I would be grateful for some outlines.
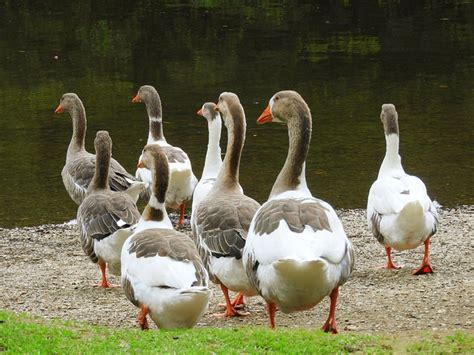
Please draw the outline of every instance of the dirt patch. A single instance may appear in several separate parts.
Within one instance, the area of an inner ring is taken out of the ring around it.
[[[410,271],[421,264],[423,246],[414,250],[394,253],[394,262],[406,265],[402,270],[389,271],[377,268],[385,263],[385,251],[367,230],[364,210],[338,210],[345,228],[356,249],[356,267],[350,279],[341,289],[336,316],[339,331],[352,331],[368,333],[392,333],[429,330],[442,332],[461,329],[473,331],[472,322],[474,315],[474,243],[474,206],[462,206],[458,208],[441,210],[439,232],[432,238],[431,251],[431,260],[435,273],[431,275],[412,276]],[[85,257],[82,251],[76,225],[61,224],[12,229],[0,229],[0,263],[2,274],[0,284],[2,292],[0,308],[17,312],[27,312],[47,318],[58,318],[116,327],[136,327],[137,309],[125,298],[120,287],[104,290],[93,286],[99,281],[99,269]],[[217,304],[223,301],[223,296],[217,286],[211,285],[213,292],[209,311],[197,326],[228,327],[247,325],[268,325],[263,300],[259,297],[249,298],[247,307],[251,316],[229,319],[214,318],[211,314],[219,311]],[[287,315],[277,311],[277,326],[320,328],[328,315],[329,303],[327,298],[311,310]],[[112,282],[119,284],[120,279],[111,277]]]

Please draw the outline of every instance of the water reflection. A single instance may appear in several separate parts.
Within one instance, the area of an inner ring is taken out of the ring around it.
[[[471,150],[474,136],[474,30],[473,5],[462,1],[333,2],[321,1],[309,4],[289,2],[276,5],[268,1],[259,6],[233,1],[158,2],[154,1],[75,2],[58,7],[52,2],[0,2],[0,169],[3,185],[0,197],[0,226],[15,226],[64,221],[75,217],[76,207],[64,190],[60,177],[72,125],[67,115],[54,116],[52,112],[62,94],[71,91],[78,93],[84,102],[88,117],[87,148],[92,151],[94,133],[100,129],[108,129],[114,141],[114,156],[132,172],[147,135],[147,120],[144,108],[129,102],[141,84],[154,84],[162,96],[166,139],[186,150],[191,157],[196,174],[201,172],[207,141],[206,123],[194,114],[203,102],[217,99],[220,92],[227,90],[238,93],[247,114],[248,132],[241,168],[241,181],[248,195],[264,201],[285,158],[287,146],[287,129],[278,125],[256,126],[255,120],[275,91],[291,88],[300,92],[312,109],[314,124],[313,137],[307,169],[309,184],[314,194],[339,207],[364,207],[369,186],[376,176],[385,148],[381,124],[378,118],[381,104],[387,102],[395,103],[400,114],[401,152],[406,170],[424,179],[432,196],[446,206],[474,202],[471,186],[473,166]]]

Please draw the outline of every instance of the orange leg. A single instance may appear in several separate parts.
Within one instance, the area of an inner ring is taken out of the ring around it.
[[[242,292],[238,292],[232,304],[235,307],[242,306],[240,307],[245,307],[245,301],[244,294]]]
[[[325,332],[330,332],[334,334],[338,333],[336,328],[335,313],[337,301],[338,293],[338,288],[340,287],[337,287],[331,292],[330,297],[330,310],[328,318],[324,325],[323,324],[322,330]]]
[[[215,316],[220,317],[228,317],[241,316],[245,316],[249,314],[247,313],[240,313],[236,311],[230,300],[227,287],[222,284],[220,284],[221,289],[224,295],[226,303],[226,309],[223,313],[219,314],[215,314]]]
[[[276,304],[272,303],[268,303],[267,306],[267,310],[269,317],[269,322],[270,328],[274,329],[276,326],[275,322]]]
[[[429,246],[431,238],[432,237],[430,237],[426,239],[424,243],[425,247],[424,255],[421,266],[417,269],[413,271],[413,275],[418,275],[430,273],[433,273],[433,270],[430,264],[429,259]]]
[[[394,264],[392,259],[391,252],[391,247],[386,247],[387,261],[387,265],[383,268],[388,269],[398,269],[402,268],[402,266],[398,266]]]
[[[101,287],[106,288],[110,287],[110,285],[107,280],[106,275],[106,264],[105,262],[100,260],[98,263],[100,268],[102,277],[101,281],[98,286]]]
[[[137,317],[138,322],[142,330],[148,330],[149,328],[148,322],[147,319],[147,315],[149,312],[149,308],[146,306],[142,304],[140,307],[140,310]]]
[[[184,202],[180,205],[180,215],[178,223],[178,226],[183,226],[184,222],[184,220],[185,206],[186,206]]]
[[[246,305],[244,295],[242,292],[238,292],[235,297],[233,303],[232,301],[232,306],[235,308],[244,308]],[[227,308],[227,304],[225,303],[219,303],[218,306],[223,308]]]

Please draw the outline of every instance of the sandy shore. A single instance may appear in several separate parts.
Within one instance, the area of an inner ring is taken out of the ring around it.
[[[394,262],[406,265],[402,270],[386,270],[377,268],[385,263],[385,253],[383,247],[376,242],[367,229],[364,210],[338,210],[346,231],[356,248],[356,267],[348,283],[341,288],[336,316],[339,332],[398,332],[432,330],[436,331],[467,330],[473,331],[474,309],[474,206],[461,206],[457,208],[440,210],[440,231],[432,238],[431,251],[431,260],[435,273],[431,275],[412,276],[410,271],[421,264],[423,246],[414,250],[394,253]],[[17,312],[27,312],[47,318],[57,318],[82,321],[114,327],[136,327],[137,310],[124,296],[120,287],[104,290],[93,286],[99,281],[99,269],[85,257],[80,246],[77,227],[73,225],[62,224],[12,229],[0,229],[0,262],[2,273],[0,284],[2,292],[0,308]],[[229,327],[247,325],[267,325],[267,319],[262,299],[258,297],[249,299],[247,309],[252,315],[245,317],[226,319],[215,318],[211,314],[218,311],[217,303],[222,302],[223,298],[218,288],[213,284],[213,294],[209,311],[198,326]],[[281,327],[301,327],[320,328],[327,316],[330,303],[326,300],[311,310],[287,315],[277,312],[277,325]],[[118,284],[120,280],[112,277],[111,281]]]

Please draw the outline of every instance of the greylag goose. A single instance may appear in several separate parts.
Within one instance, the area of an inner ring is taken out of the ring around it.
[[[261,296],[265,299],[271,328],[275,328],[275,313],[277,308],[285,313],[304,310],[314,307],[326,296],[330,296],[330,310],[328,318],[322,329],[326,332],[337,333],[335,313],[339,287],[347,281],[353,269],[354,257],[353,248],[344,231],[342,224],[331,205],[313,196],[307,187],[305,173],[305,163],[309,148],[312,128],[312,120],[310,111],[306,103],[300,95],[293,91],[282,91],[277,93],[270,99],[269,104],[257,121],[260,124],[267,122],[282,122],[288,124],[289,148],[285,163],[274,184],[269,198],[256,213],[251,223],[243,255],[243,261],[248,277]]]
[[[424,183],[417,177],[406,174],[402,166],[399,154],[399,137],[398,114],[393,104],[383,104],[380,117],[384,128],[386,144],[386,153],[380,168],[377,180],[372,185],[369,191],[367,210],[367,219],[369,227],[376,238],[385,248],[387,256],[387,269],[396,269],[401,267],[394,264],[391,255],[391,249],[402,250],[413,249],[423,243],[425,247],[424,255],[421,266],[412,273],[418,275],[433,272],[429,259],[429,246],[431,238],[437,231],[438,215],[435,204],[429,197]]]
[[[107,131],[98,131],[94,142],[96,153],[95,172],[87,190],[86,196],[80,205],[77,214],[77,221],[80,233],[82,248],[86,254],[94,263],[98,263],[102,274],[102,280],[99,286],[104,287],[110,287],[105,274],[107,265],[111,274],[120,275],[120,266],[121,250],[124,242],[132,233],[130,227],[139,221],[140,215],[134,201],[127,193],[118,191],[111,191],[108,177],[110,168],[112,141]]]
[[[208,276],[194,243],[188,236],[173,229],[165,208],[165,202],[170,172],[166,151],[155,144],[145,146],[139,163],[139,167],[145,167],[152,172],[152,194],[133,235],[125,243],[122,250],[122,286],[128,299],[139,308],[138,321],[142,329],[148,329],[147,314],[161,328],[181,328],[193,327],[199,320],[207,309],[209,297]]]
[[[216,108],[221,113],[228,132],[227,150],[223,163],[213,187],[205,199],[201,201],[195,213],[195,224],[193,228],[198,248],[208,271],[212,281],[220,285],[226,301],[226,309],[224,313],[219,315],[227,317],[243,315],[236,311],[235,306],[243,302],[242,295],[255,296],[256,291],[247,278],[242,263],[242,251],[246,241],[248,229],[253,216],[260,205],[253,199],[243,194],[239,181],[239,172],[240,160],[245,138],[246,126],[244,110],[236,94],[225,92],[220,95]],[[233,305],[229,300],[228,289],[239,292]]]
[[[85,139],[87,123],[85,109],[81,99],[75,93],[66,93],[61,97],[59,105],[54,112],[59,113],[68,112],[72,118],[73,126],[73,134],[67,151],[66,162],[62,170],[61,174],[65,188],[73,201],[79,205],[83,200],[85,196],[87,188],[91,181],[95,170],[95,155],[86,151],[85,146]],[[114,191],[125,191],[136,200],[144,188],[144,184],[136,181],[134,177],[127,172],[115,159],[111,159],[111,165],[109,173],[109,186]]]
[[[194,189],[197,183],[197,179],[193,173],[192,169],[191,162],[188,156],[181,148],[170,145],[166,140],[163,132],[161,99],[155,88],[149,85],[141,86],[137,94],[132,100],[133,103],[143,102],[145,103],[149,119],[149,131],[147,144],[155,144],[161,147],[165,153],[168,159],[170,167],[170,177],[169,186],[166,198],[166,203],[167,207],[180,210],[180,215],[178,225],[182,226],[184,222],[184,213],[186,204],[192,197]],[[136,175],[137,179],[151,184],[151,172],[145,168],[137,168]]]

